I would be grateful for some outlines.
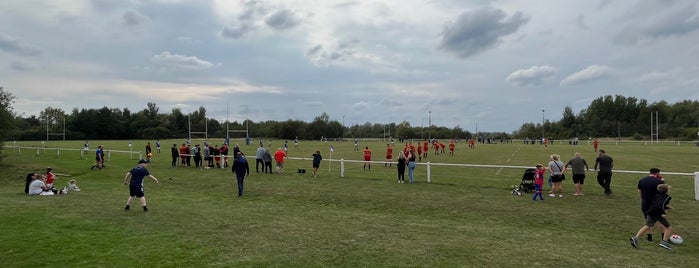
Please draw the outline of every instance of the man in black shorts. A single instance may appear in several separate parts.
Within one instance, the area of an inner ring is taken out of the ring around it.
[[[649,175],[639,180],[637,187],[639,193],[641,198],[641,210],[645,219],[647,216],[647,212],[652,202],[654,197],[658,194],[657,186],[665,183],[662,177],[658,168],[650,168]],[[653,242],[652,233],[652,225],[647,234],[647,238],[646,238],[648,242]]]
[[[580,153],[576,152],[574,158],[569,160],[565,168],[572,167],[572,171],[573,175],[572,177],[575,185],[575,191],[574,196],[579,196],[583,195],[583,187],[585,178],[586,176],[584,171],[589,170],[589,167],[584,158],[582,158]]]
[[[124,181],[124,185],[129,185],[130,195],[126,203],[124,210],[127,211],[130,209],[130,203],[134,197],[139,198],[144,212],[148,212],[149,211],[146,205],[146,201],[143,188],[143,181],[146,176],[152,179],[157,183],[159,183],[158,179],[149,173],[146,167],[148,163],[146,160],[142,159],[138,161],[138,166],[129,171],[125,176]]]

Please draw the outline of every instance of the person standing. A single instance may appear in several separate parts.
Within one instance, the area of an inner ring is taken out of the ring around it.
[[[274,157],[276,162],[276,168],[277,172],[279,175],[283,175],[284,161],[287,156],[284,150],[281,149],[283,148],[278,148],[278,149],[275,153]]]
[[[387,144],[386,153],[386,162],[384,166],[386,167],[386,166],[390,167],[392,163],[391,160],[392,162],[393,149],[390,143]]]
[[[263,167],[263,173],[265,168],[264,163],[264,154],[266,150],[265,149],[262,145],[262,143],[260,143],[260,145],[257,150],[256,153],[256,172],[259,173],[259,166],[262,165]]]
[[[176,167],[177,166],[177,162],[179,157],[179,152],[176,144],[173,144],[172,148],[171,146],[171,154],[172,160],[171,165],[172,167]]]
[[[658,193],[657,186],[665,183],[662,177],[658,168],[650,168],[649,175],[639,180],[637,187],[641,200],[641,210],[643,214],[644,218],[646,218],[648,209],[649,209],[653,199]],[[648,230],[647,236],[646,238],[648,242],[653,242],[652,233],[652,225]]]
[[[570,166],[572,169],[572,178],[575,185],[575,191],[574,196],[579,196],[583,195],[583,189],[584,181],[586,176],[585,173],[586,170],[589,170],[589,167],[585,159],[582,158],[580,153],[576,151],[574,158],[569,160],[565,167],[567,168]]]
[[[191,151],[194,156],[193,158],[195,163],[195,167],[198,168],[203,168],[202,161],[202,157],[201,148],[199,144],[196,144],[195,147],[193,147]]]
[[[146,160],[147,161],[150,163],[150,160],[152,156],[152,150],[150,142],[147,142],[147,144],[145,148],[146,156],[147,157]]]
[[[186,143],[184,143],[180,146],[179,151],[179,153],[181,160],[180,162],[181,166],[187,166],[187,161],[186,163],[187,155],[187,150]]]
[[[595,138],[593,142],[593,147],[595,152],[598,152],[598,149],[599,141]]]
[[[317,172],[320,166],[320,165],[322,158],[320,151],[317,150],[312,156],[313,156],[312,169],[313,167],[313,177],[317,177]]]
[[[404,183],[405,172],[406,164],[406,157],[403,151],[399,151],[399,154],[397,162],[398,182],[399,183]]]
[[[605,195],[610,195],[613,193],[610,187],[611,183],[612,176],[613,162],[613,158],[606,154],[606,150],[599,150],[599,155],[596,160],[594,167],[595,170],[598,170],[597,178],[599,185],[603,187]]]
[[[148,212],[145,195],[144,196],[143,181],[145,177],[147,177],[153,180],[157,183],[159,183],[158,179],[149,173],[147,169],[147,161],[143,159],[138,161],[138,165],[125,174],[124,181],[124,185],[128,185],[130,193],[129,197],[127,200],[126,205],[124,209],[126,211],[130,211],[130,204],[134,197],[139,198],[141,204],[144,212]]]
[[[95,166],[96,167],[101,170],[103,168],[104,164],[104,155],[103,146],[101,145],[99,145],[96,151],[95,156],[96,163],[91,167],[91,170],[94,170]]]
[[[535,193],[532,198],[535,202],[538,195],[539,199],[540,197],[540,200],[544,200],[543,197],[543,177],[545,173],[545,169],[542,164],[538,164],[536,165],[535,174]]]
[[[414,184],[414,170],[416,166],[416,159],[415,152],[411,150],[408,154],[407,159],[408,170],[409,182],[410,184]]]
[[[263,160],[264,164],[263,169],[263,173],[267,173],[272,174],[272,158],[271,153],[270,153],[268,148],[264,148]]]
[[[364,161],[364,162],[363,168],[365,172],[367,169],[367,165],[370,171],[371,167],[371,150],[370,150],[367,145],[363,151]]]
[[[162,153],[161,152],[161,145],[160,140],[157,140],[156,143],[156,149],[158,154]]]
[[[552,187],[552,191],[549,195],[550,197],[554,197],[557,192],[559,197],[563,197],[562,192],[562,182],[564,179],[564,173],[566,169],[564,164],[560,160],[560,156],[556,154],[551,155],[551,160],[548,164],[548,168],[551,173]]]
[[[237,152],[234,159],[232,167],[232,171],[235,175],[237,180],[238,192],[238,197],[242,197],[243,193],[244,181],[245,176],[249,176],[249,165],[246,159],[241,152]]]

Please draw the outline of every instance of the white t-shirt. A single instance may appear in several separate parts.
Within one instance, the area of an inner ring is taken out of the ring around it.
[[[42,193],[43,192],[43,188],[41,187],[45,187],[44,182],[40,180],[37,179],[37,180],[32,181],[29,187],[28,195],[38,195]]]

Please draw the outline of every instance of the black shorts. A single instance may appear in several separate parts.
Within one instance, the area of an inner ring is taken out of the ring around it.
[[[553,175],[551,176],[553,184],[554,183],[559,183],[563,181],[564,179],[565,181],[565,174],[562,174],[558,175]]]
[[[670,224],[665,217],[655,217],[648,215],[646,217],[646,221],[645,225],[651,227],[652,227],[658,222],[664,226],[666,227],[670,227],[671,226]]]
[[[139,198],[144,196],[144,191],[142,186],[140,185],[130,185],[129,187],[130,191],[130,195],[131,197],[135,196]]]
[[[585,174],[573,174],[573,177],[572,177],[574,184],[584,184],[585,176]]]

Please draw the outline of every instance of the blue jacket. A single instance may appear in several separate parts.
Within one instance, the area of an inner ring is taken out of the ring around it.
[[[232,172],[234,173],[238,176],[242,177],[246,175],[249,175],[249,165],[245,157],[239,157],[234,160],[232,167]]]

